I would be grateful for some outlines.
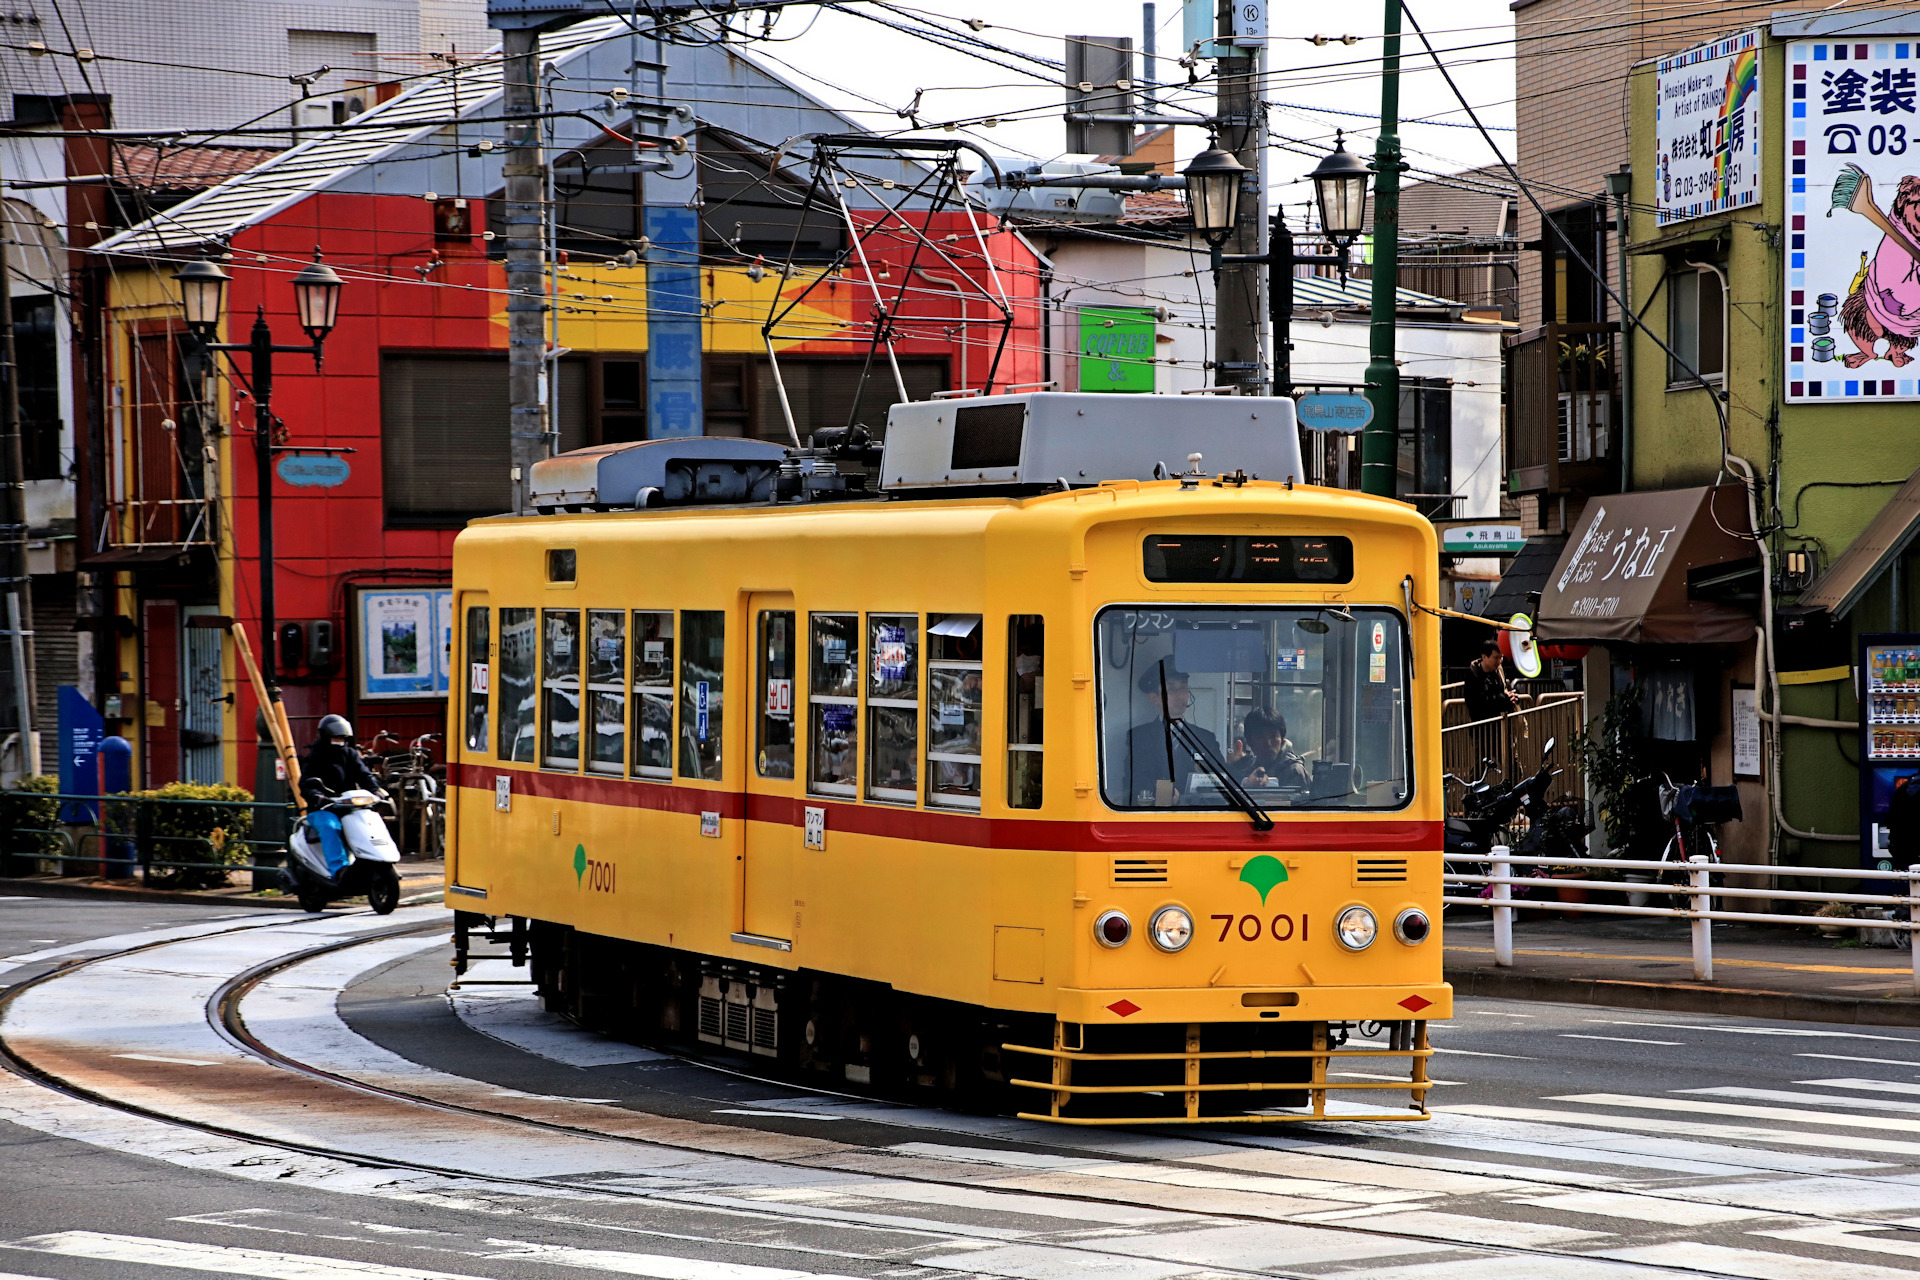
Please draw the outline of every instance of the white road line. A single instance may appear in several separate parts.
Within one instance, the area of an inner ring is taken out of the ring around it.
[[[813,1112],[730,1108],[716,1109],[710,1114],[721,1115],[734,1115],[754,1117],[789,1118],[808,1120],[837,1121],[843,1118],[838,1116]],[[567,1099],[574,1101],[586,1101],[584,1100]]]
[[[1570,1038],[1632,1044],[1677,1047],[1684,1046],[1685,1042],[1676,1042],[1657,1040],[1572,1033],[1559,1033],[1559,1038]]]
[[[1863,1264],[1855,1261],[1815,1258],[1693,1242],[1675,1242],[1602,1251],[1593,1256],[1758,1280],[1914,1280],[1914,1271]]]
[[[1676,1200],[1657,1193],[1641,1195],[1599,1191],[1510,1199],[1509,1203],[1565,1212],[1676,1226],[1702,1226],[1775,1215],[1766,1210]]]
[[[1537,1122],[1565,1126],[1570,1130],[1582,1128],[1610,1128],[1667,1135],[1675,1129],[1671,1119],[1608,1116],[1546,1109],[1480,1105],[1460,1105],[1435,1109],[1452,1114]],[[1695,1122],[1688,1125],[1686,1131],[1692,1137],[1810,1147],[1829,1153],[1837,1145],[1833,1135],[1749,1126],[1720,1125]],[[1920,1156],[1920,1143],[1856,1136],[1847,1138],[1846,1147],[1853,1152],[1905,1156]],[[1578,1161],[1581,1156],[1561,1156]]]
[[[212,1066],[220,1064],[210,1060],[176,1057],[139,1053],[119,1053],[111,1056],[118,1058],[179,1065],[198,1066]]]
[[[1836,1088],[1845,1088],[1869,1091],[1920,1095],[1920,1084],[1882,1081],[1862,1078],[1841,1078],[1795,1081],[1796,1084]]]
[[[1480,1016],[1489,1016],[1528,1019],[1533,1019],[1538,1015],[1478,1009],[1459,1009],[1456,1013],[1465,1013]]]
[[[1435,1047],[1433,1051],[1438,1054],[1448,1054],[1523,1061],[1536,1061],[1534,1058],[1515,1055],[1478,1051],[1473,1051],[1451,1048]]]
[[[30,1237],[6,1243],[0,1247],[91,1260],[260,1277],[270,1280],[474,1280],[450,1273],[256,1249],[82,1231],[70,1231]]]
[[[1806,1052],[1793,1055],[1797,1057],[1872,1064],[1879,1065],[1891,1065],[1910,1068],[1920,1072],[1920,1062],[1849,1056],[1850,1055],[1827,1054]]]
[[[852,1280],[845,1276],[725,1262],[521,1242],[497,1240],[488,1242],[496,1249],[477,1255],[492,1260],[519,1260],[653,1278],[657,1280]]]
[[[1636,1265],[1582,1257],[1487,1256],[1449,1261],[1339,1272],[1339,1280],[1644,1280],[1646,1269]]]
[[[1857,1039],[1903,1043],[1920,1043],[1920,1038],[1877,1035],[1862,1033],[1821,1031],[1798,1029],[1770,1029],[1608,1019],[1588,1018],[1584,1022],[1620,1026],[1647,1027],[1668,1030],[1706,1031],[1733,1034],[1783,1037]]]
[[[1920,1259],[1920,1245],[1912,1241],[1866,1236],[1862,1232],[1901,1228],[1899,1223],[1871,1224],[1830,1223],[1780,1230],[1753,1231],[1748,1234],[1799,1243],[1886,1254],[1911,1259]]]
[[[1885,1116],[1864,1117],[1797,1108],[1755,1106],[1650,1096],[1596,1093],[1552,1096],[1545,1101],[1718,1115],[1783,1122],[1920,1133],[1920,1120]]]
[[[1329,1072],[1331,1076],[1377,1081],[1404,1083],[1407,1079],[1405,1075],[1400,1076],[1350,1071]],[[1429,1083],[1438,1086],[1459,1086],[1462,1082],[1429,1079]]]
[[[1775,1102],[1802,1103],[1870,1110],[1881,1112],[1920,1113],[1920,1104],[1877,1098],[1858,1098],[1836,1095],[1731,1086],[1718,1086],[1705,1088],[1671,1091],[1680,1094],[1697,1094]]]
[[[1364,1215],[1349,1213],[1342,1215],[1341,1222],[1369,1230],[1383,1230],[1463,1245],[1523,1248],[1542,1248],[1594,1240],[1613,1233],[1586,1230],[1555,1224],[1483,1218],[1443,1212],[1422,1210],[1377,1212]]]

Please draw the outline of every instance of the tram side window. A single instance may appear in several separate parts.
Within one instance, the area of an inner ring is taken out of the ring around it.
[[[465,653],[469,674],[467,683],[465,747],[471,752],[486,752],[489,745],[488,702],[491,668],[491,612],[488,606],[476,606],[467,608]]]
[[[573,770],[579,767],[581,728],[581,703],[579,641],[580,614],[578,610],[548,610],[544,612],[541,717],[543,733],[542,762],[546,767]]]
[[[588,633],[586,710],[590,727],[589,769],[593,772],[619,774],[625,763],[627,683],[625,614],[617,611],[590,611],[587,616]]]
[[[860,636],[858,614],[811,614],[810,619],[808,789],[812,793],[853,798],[857,793],[857,764]]]
[[[635,777],[671,778],[672,766],[674,682],[674,615],[668,611],[637,611],[632,614],[631,639],[633,655],[633,749],[632,772]]]
[[[872,799],[912,805],[918,801],[919,640],[917,615],[868,614],[868,726],[867,796]]]
[[[679,769],[680,776],[720,781],[722,774],[724,611],[681,611],[680,679],[682,703]]]
[[[784,779],[794,778],[794,709],[793,686],[795,670],[794,613],[790,611],[761,611],[757,618],[760,702],[756,716],[757,769],[761,777]]]
[[[1008,806],[1017,809],[1035,809],[1042,806],[1043,755],[1044,621],[1039,615],[1014,615],[1009,622],[1008,707]]]
[[[978,810],[980,806],[981,745],[982,633],[980,615],[930,615],[927,643],[928,726],[926,760],[928,801],[931,805]]]
[[[500,639],[497,754],[502,760],[532,763],[535,758],[535,722],[537,665],[538,661],[536,609],[528,608],[501,608],[500,613]]]

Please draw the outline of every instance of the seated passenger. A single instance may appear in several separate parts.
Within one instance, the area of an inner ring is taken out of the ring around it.
[[[1310,772],[1304,760],[1292,750],[1287,738],[1287,723],[1281,714],[1256,708],[1248,713],[1243,724],[1243,739],[1235,744],[1234,753],[1230,758],[1236,774],[1245,785],[1252,787],[1275,786],[1290,789],[1307,789],[1310,781]]]

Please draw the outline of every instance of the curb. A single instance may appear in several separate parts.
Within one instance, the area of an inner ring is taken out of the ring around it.
[[[1689,983],[1656,983],[1611,979],[1561,978],[1494,972],[1477,969],[1449,970],[1445,975],[1457,995],[1777,1020],[1920,1028],[1920,998],[1869,1000],[1754,989],[1729,988]]]
[[[281,909],[300,910],[299,902],[293,897],[260,898],[188,891],[149,890],[133,887],[72,883],[60,880],[45,880],[0,878],[0,894],[53,898],[132,901],[151,903],[241,907],[248,909]],[[445,890],[436,889],[401,897],[399,905],[410,906],[441,900]]]

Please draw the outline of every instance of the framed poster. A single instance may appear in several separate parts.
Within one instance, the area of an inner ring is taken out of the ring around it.
[[[1795,403],[1920,400],[1913,362],[1920,331],[1920,125],[1915,104],[1920,97],[1920,37],[1895,39],[1794,41],[1785,46],[1787,153],[1786,174],[1786,399]]]
[[[449,589],[376,587],[359,589],[354,614],[359,671],[357,697],[361,700],[427,699],[446,696],[449,685],[448,672],[452,622],[453,594]]]
[[[1757,203],[1760,190],[1760,126],[1759,31],[1749,30],[1675,54],[1657,63],[1655,210],[1660,226]]]

